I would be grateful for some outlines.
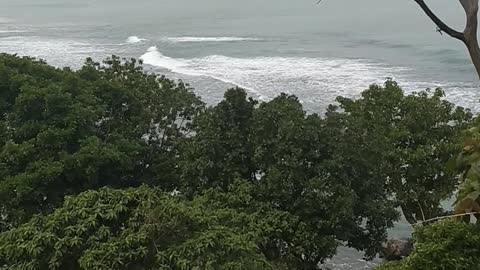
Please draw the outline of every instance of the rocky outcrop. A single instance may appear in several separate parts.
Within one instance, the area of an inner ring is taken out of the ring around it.
[[[393,261],[400,260],[409,255],[413,250],[413,243],[411,239],[407,238],[403,238],[401,239],[391,239],[386,242],[383,246],[382,251],[380,255],[380,257],[388,261]]]

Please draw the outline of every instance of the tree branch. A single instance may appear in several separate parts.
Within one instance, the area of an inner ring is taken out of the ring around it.
[[[434,13],[427,5],[424,1],[425,0],[414,0],[422,9],[431,20],[436,24],[439,29],[447,34],[452,37],[460,40],[466,43],[465,35],[461,32],[455,30],[450,27],[446,24],[437,16]]]
[[[466,213],[456,214],[454,215],[442,216],[430,219],[423,221],[418,222],[413,226],[421,225],[426,223],[430,223],[431,222],[445,219],[452,218],[462,217],[472,215],[476,215],[480,214],[480,212],[468,212]]]

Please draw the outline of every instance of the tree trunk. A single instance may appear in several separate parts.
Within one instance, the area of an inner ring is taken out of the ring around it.
[[[437,26],[440,32],[444,32],[450,36],[457,39],[462,41],[466,46],[469,52],[470,57],[473,64],[480,79],[480,49],[477,36],[478,22],[478,16],[479,0],[459,0],[462,6],[465,11],[466,17],[466,26],[463,32],[460,32],[453,29],[446,24],[439,18],[435,15],[433,11],[428,7],[424,0],[414,0],[422,9],[426,14]]]
[[[478,25],[478,0],[460,0],[460,2],[465,11],[466,17],[466,25],[465,29],[463,33],[465,37],[464,42],[468,49],[472,61],[480,78],[480,49],[478,41],[477,33]]]
[[[409,208],[404,205],[403,205],[400,207],[405,218],[409,224],[413,225],[417,223],[418,223],[418,221],[414,216],[412,212],[407,210]]]
[[[478,42],[473,42],[466,44],[469,52],[470,57],[474,66],[479,77],[480,79],[480,48],[478,44]]]

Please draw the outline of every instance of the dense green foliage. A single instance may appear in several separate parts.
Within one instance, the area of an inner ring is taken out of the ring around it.
[[[426,270],[448,270],[452,269],[459,270],[470,270],[479,269],[480,265],[480,227],[470,224],[458,222],[451,220],[446,220],[425,226],[417,227],[414,234],[415,248],[414,252],[410,256],[399,262],[387,263],[375,269],[378,270],[415,270],[419,269]]]
[[[60,70],[27,58],[21,59],[6,55],[0,55],[0,92],[2,96],[0,123],[2,127],[0,157],[0,202],[11,221],[21,221],[35,213],[49,210],[61,203],[64,196],[104,186],[119,187],[137,186],[141,183],[149,183],[168,189],[174,188],[175,172],[174,158],[177,150],[176,141],[189,131],[188,123],[203,105],[183,83],[177,84],[163,77],[145,74],[134,60],[122,63],[118,58],[109,59],[101,65],[90,60],[79,71]]]
[[[456,160],[456,167],[461,173],[461,183],[455,204],[455,211],[457,215],[473,213],[477,219],[477,223],[480,224],[480,125],[478,118],[476,125],[467,131],[465,135],[465,142],[463,150],[458,156]],[[471,215],[465,215],[460,218],[468,222],[470,221]]]
[[[440,203],[451,197],[458,183],[456,173],[448,170],[446,165],[452,157],[458,153],[458,135],[469,126],[473,116],[470,112],[443,99],[444,93],[439,89],[426,91],[405,95],[399,86],[394,81],[387,81],[384,87],[374,86],[362,93],[362,97],[356,100],[338,97],[341,113],[334,108],[327,115],[333,125],[346,135],[346,141],[340,141],[342,150],[335,150],[335,154],[340,154],[343,160],[347,159],[349,163],[345,163],[335,171],[346,174],[356,182],[363,183],[368,179],[373,183],[359,193],[366,195],[377,189],[380,182],[384,183],[394,197],[397,205],[401,207],[404,215],[410,223],[414,224],[420,221],[443,215]],[[381,178],[374,182],[374,178]]]
[[[451,175],[455,170],[461,173],[459,189],[456,196],[455,211],[456,222],[452,218],[421,226],[416,226],[414,234],[414,252],[399,262],[386,263],[381,265],[377,270],[413,270],[418,269],[437,270],[457,269],[461,270],[480,269],[480,227],[470,223],[472,214],[480,218],[480,147],[478,117],[474,127],[467,129],[463,136],[465,141],[463,149],[456,159],[451,158],[449,167],[445,170],[437,167],[437,171],[445,172],[443,176]],[[448,187],[455,186],[455,183],[442,182],[441,178],[431,184],[438,184],[441,189],[445,188],[445,195],[452,194]],[[436,138],[437,142],[445,142],[440,138]],[[436,171],[426,166],[426,170]],[[462,219],[467,222],[457,222]],[[452,157],[456,155],[450,151]]]
[[[340,107],[330,106],[325,118],[305,113],[300,102],[293,96],[281,95],[271,101],[255,106],[256,102],[246,97],[246,93],[240,89],[229,90],[225,95],[225,100],[210,108],[194,121],[195,136],[187,140],[181,163],[185,190],[201,190],[206,187],[223,187],[238,177],[257,185],[258,200],[273,201],[278,208],[296,214],[326,236],[345,241],[351,246],[367,251],[367,256],[376,254],[388,228],[396,218],[395,207],[400,205],[407,219],[413,223],[442,214],[440,203],[451,196],[457,184],[455,174],[446,170],[447,161],[457,152],[457,135],[467,127],[472,117],[470,112],[442,99],[444,95],[441,90],[420,92],[406,96],[396,83],[388,80],[384,87],[375,85],[363,93],[361,99],[338,98]]]
[[[280,264],[275,266],[271,263],[289,255],[289,250],[278,250],[279,256],[268,261],[260,248],[272,241],[280,241],[278,232],[286,232],[298,223],[295,217],[282,212],[259,208],[253,213],[230,208],[219,200],[211,201],[216,195],[208,194],[190,201],[143,186],[139,188],[119,190],[102,189],[83,193],[79,196],[66,198],[64,205],[47,216],[36,216],[29,222],[20,226],[16,229],[0,235],[0,269],[150,269],[278,269]],[[249,197],[240,191],[233,194],[225,195],[224,200],[241,202]]]
[[[411,223],[441,215],[440,202],[452,195],[458,183],[455,173],[445,169],[448,160],[457,152],[458,135],[469,126],[473,116],[470,112],[445,100],[441,90],[419,92],[406,95],[394,81],[387,81],[384,86],[373,85],[356,100],[340,97],[336,106],[330,106],[324,116],[306,113],[300,101],[294,96],[282,94],[268,102],[257,102],[239,88],[227,90],[223,101],[208,108],[194,95],[188,85],[145,72],[136,61],[112,57],[101,64],[88,60],[80,70],[56,69],[41,61],[0,54],[0,233],[0,269],[317,269],[319,264],[334,255],[338,245],[344,244],[362,251],[370,258],[376,255],[398,215],[398,206]],[[458,162],[473,171],[472,163]],[[473,157],[462,160],[477,161]]]
[[[334,244],[335,239],[346,241],[357,248],[368,250],[371,255],[375,254],[386,234],[386,230],[396,218],[393,204],[371,207],[378,201],[388,202],[388,197],[381,182],[370,183],[363,181],[356,186],[352,185],[349,178],[339,179],[335,173],[337,161],[333,159],[333,152],[337,146],[331,141],[341,134],[327,133],[332,131],[325,127],[325,121],[317,115],[307,115],[296,97],[283,94],[269,102],[255,106],[255,102],[246,98],[246,93],[240,89],[231,89],[225,95],[225,100],[208,110],[194,122],[195,136],[187,140],[182,161],[183,181],[185,189],[200,190],[213,187],[222,188],[234,179],[239,178],[255,184],[257,192],[256,200],[273,203],[277,208],[297,215],[310,225],[313,231],[322,232],[319,239],[315,240],[316,245]],[[360,192],[369,189],[362,184],[374,185],[378,183],[378,192],[362,198]],[[330,253],[311,253],[310,259],[313,264],[326,258]]]

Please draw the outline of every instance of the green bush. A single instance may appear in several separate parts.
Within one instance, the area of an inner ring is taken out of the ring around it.
[[[249,194],[252,190],[247,186],[238,186],[230,193],[222,193],[212,190],[190,201],[178,195],[163,193],[159,189],[143,187],[117,190],[104,188],[97,191],[88,191],[76,196],[67,198],[62,206],[49,215],[33,217],[29,222],[9,231],[0,234],[0,269],[34,270],[61,269],[83,269],[87,270],[108,269],[244,269],[297,269],[301,262],[296,262],[296,252],[303,252],[290,247],[288,243],[298,241],[308,242],[310,234],[302,235],[302,229],[305,225],[294,216],[251,201]]]
[[[421,227],[417,227],[414,233],[414,252],[400,262],[386,263],[375,269],[377,270],[415,270],[419,269],[426,270],[475,270],[480,269],[480,229],[478,226],[452,220],[445,220],[432,224]]]

